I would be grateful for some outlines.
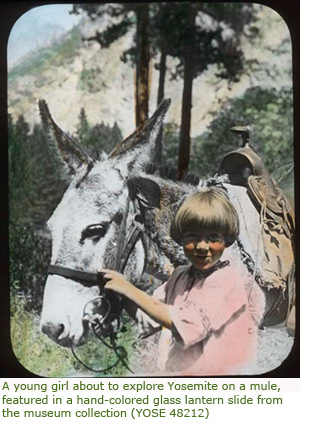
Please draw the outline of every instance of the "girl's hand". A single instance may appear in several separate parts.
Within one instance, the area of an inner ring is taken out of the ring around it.
[[[128,292],[129,288],[130,290],[131,283],[127,281],[123,275],[115,271],[107,269],[102,269],[99,271],[103,274],[103,278],[105,285],[106,288],[114,291],[122,295],[127,296]]]
[[[127,281],[123,275],[115,271],[107,269],[101,269],[100,272],[103,276],[105,287],[116,292],[129,300],[146,313],[153,319],[162,325],[170,329],[172,325],[172,320],[170,315],[169,308],[166,304],[150,296]]]

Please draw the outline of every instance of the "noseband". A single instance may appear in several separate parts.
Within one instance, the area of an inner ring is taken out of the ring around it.
[[[89,287],[96,286],[100,286],[104,284],[103,277],[103,273],[94,273],[86,272],[82,271],[55,265],[50,265],[48,269],[48,274],[57,275],[77,281],[84,286]]]
[[[119,317],[122,310],[122,304],[120,299],[116,293],[104,287],[106,281],[102,272],[93,273],[51,264],[48,269],[48,274],[61,276],[78,282],[85,287],[99,286],[100,295],[94,298],[87,303],[84,308],[83,315],[89,317],[89,321],[96,336],[108,347],[114,349],[118,359],[118,361],[106,369],[96,370],[89,367],[80,360],[75,353],[72,345],[72,353],[79,362],[88,369],[97,372],[105,372],[113,367],[120,361],[130,370],[121,354],[123,347],[117,347],[115,342],[116,336],[112,324],[115,319],[118,321],[116,335],[119,331],[120,325]],[[145,253],[145,260],[144,269],[147,259],[147,247],[144,235],[144,228],[139,204],[136,198],[133,202],[135,213],[133,217],[130,230],[126,239],[125,237],[129,212],[130,199],[128,198],[119,232],[120,232],[115,255],[114,269],[122,274],[137,242],[141,239]],[[98,299],[106,303],[105,315],[100,319],[96,319],[92,316],[86,313],[87,305]],[[110,339],[110,345],[103,339],[108,336]]]

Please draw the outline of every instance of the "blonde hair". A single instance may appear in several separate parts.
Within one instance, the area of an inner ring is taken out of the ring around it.
[[[208,189],[194,193],[186,198],[175,215],[171,228],[171,236],[177,243],[181,244],[184,232],[192,230],[216,233],[222,233],[227,247],[233,244],[237,238],[239,233],[239,221],[237,213],[235,209],[227,197],[224,191],[216,187],[212,187]]]

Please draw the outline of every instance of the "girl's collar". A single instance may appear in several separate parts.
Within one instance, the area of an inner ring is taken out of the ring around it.
[[[230,261],[226,260],[222,262],[222,261],[219,260],[215,265],[204,271],[198,269],[192,265],[190,267],[188,273],[188,283],[186,289],[184,290],[188,292],[187,293],[185,299],[186,301],[187,299],[189,294],[196,281],[196,280],[201,279],[204,281],[206,278],[216,271],[220,269],[230,265]]]
[[[215,265],[206,270],[200,270],[195,267],[192,264],[189,270],[189,276],[193,278],[204,278],[209,276],[214,272],[220,269],[230,265],[230,261],[229,260],[221,261],[219,260]]]

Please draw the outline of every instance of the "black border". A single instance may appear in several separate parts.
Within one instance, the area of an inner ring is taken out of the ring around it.
[[[0,134],[1,138],[0,149],[0,186],[1,190],[0,227],[0,351],[0,378],[23,378],[40,377],[27,370],[17,361],[11,347],[10,332],[9,280],[8,216],[8,163],[7,142],[8,138],[7,115],[7,45],[10,32],[15,22],[26,12],[32,8],[52,4],[71,4],[77,1],[70,2],[6,2],[0,4],[0,79],[1,83],[0,98]],[[249,377],[268,378],[300,378],[300,372],[300,260],[299,255],[300,249],[300,229],[299,225],[300,215],[300,141],[299,137],[300,131],[300,105],[299,101],[300,93],[300,0],[265,0],[249,2],[265,5],[275,10],[285,20],[291,33],[293,66],[294,129],[295,192],[295,209],[297,226],[296,237],[296,250],[297,254],[296,265],[297,287],[297,322],[295,340],[291,353],[283,363],[276,369],[265,374]],[[223,378],[233,378],[229,376]],[[242,2],[237,0],[233,2]]]

